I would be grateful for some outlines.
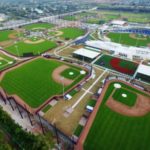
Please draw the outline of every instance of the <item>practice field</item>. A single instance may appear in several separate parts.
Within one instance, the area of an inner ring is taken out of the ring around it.
[[[0,42],[6,41],[12,39],[9,37],[12,33],[16,33],[12,30],[2,30],[4,31],[0,31]]]
[[[147,47],[150,43],[150,37],[148,36],[141,35],[137,34],[123,33],[115,33],[111,32],[106,35],[112,40],[110,41],[114,42],[126,45],[140,47],[145,46]]]
[[[39,43],[36,41],[31,41],[31,43],[27,41],[28,42],[25,42],[21,41],[13,45],[6,48],[4,49],[8,52],[17,56],[23,56],[23,54],[32,53],[35,55],[40,54],[46,51],[57,47],[57,44],[55,42],[46,40],[42,40],[44,41],[39,41]],[[35,42],[37,43],[34,43]]]
[[[99,101],[102,101],[102,103],[99,102],[100,107],[98,109],[92,125],[89,129],[89,132],[83,131],[88,134],[84,142],[83,149],[86,150],[139,150],[150,149],[150,143],[148,142],[150,138],[150,112],[149,114],[150,109],[150,105],[149,103],[150,99],[150,95],[136,89],[122,82],[114,81],[110,81],[112,82],[107,83]]]
[[[68,27],[70,28],[64,28],[59,31],[62,31],[63,32],[63,36],[62,34],[61,37],[68,40],[71,39],[76,39],[76,38],[84,35],[85,34],[85,30],[78,28],[74,28]]]
[[[54,27],[54,25],[47,23],[37,23],[33,24],[30,24],[22,27],[25,28],[27,30],[38,30],[49,29],[53,27]]]
[[[36,59],[31,61],[6,73],[0,83],[0,85],[9,95],[13,95],[15,94],[20,97],[23,101],[33,108],[37,108],[39,107],[45,102],[49,99],[56,95],[62,95],[63,91],[63,86],[62,86],[64,83],[65,88],[64,90],[66,91],[81,81],[87,74],[85,71],[85,74],[81,74],[81,72],[82,68],[66,64],[66,63],[60,61],[47,59],[43,58],[38,58]],[[68,69],[70,67],[71,71],[76,73],[75,79],[70,80],[69,76],[71,76],[69,74],[63,76],[63,75],[60,74],[66,70],[68,74]]]
[[[138,66],[139,65],[135,63],[130,61],[125,60],[118,58],[108,55],[103,55],[100,59],[95,62],[95,64],[109,69],[122,73],[129,75],[131,75],[132,76],[135,72]]]
[[[0,71],[10,66],[15,63],[15,60],[14,59],[7,56],[1,53],[0,54]]]

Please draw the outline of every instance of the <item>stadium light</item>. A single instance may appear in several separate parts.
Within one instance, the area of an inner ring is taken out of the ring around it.
[[[19,58],[19,50],[17,45],[15,45],[15,47]]]
[[[63,80],[64,82],[64,77],[61,77],[62,85],[63,90],[62,88],[63,94],[63,100],[64,98],[64,84]]]

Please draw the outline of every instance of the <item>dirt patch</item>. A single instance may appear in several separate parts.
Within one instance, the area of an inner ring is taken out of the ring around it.
[[[67,69],[71,68],[65,65],[63,65],[57,68],[53,71],[52,76],[55,82],[60,83],[58,84],[62,84],[62,83],[66,86],[67,86],[73,83],[74,81],[75,80],[68,79],[63,77],[63,81],[62,78],[61,73]]]
[[[146,37],[142,37],[142,38],[136,36],[136,34],[131,34],[128,36],[134,39],[141,40],[145,41],[146,40],[148,39]]]
[[[14,44],[14,41],[13,40],[10,40],[6,41],[0,42],[0,46],[4,48],[8,47]]]
[[[10,33],[8,37],[11,39],[16,39],[17,38],[16,34],[18,33],[11,33],[11,35]]]
[[[36,44],[41,43],[45,41],[44,39],[41,39],[37,41],[32,41],[27,39],[23,41],[25,42],[23,43],[32,44]]]
[[[150,42],[147,46],[150,48]]]
[[[106,105],[111,109],[114,111],[123,115],[134,117],[138,117],[143,116],[150,112],[150,100],[149,98],[142,95],[136,94],[138,95],[137,100],[134,106],[132,107],[130,107],[124,104],[113,99],[112,96],[108,99],[110,100],[107,100]]]

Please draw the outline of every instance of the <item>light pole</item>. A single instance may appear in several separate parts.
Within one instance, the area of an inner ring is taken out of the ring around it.
[[[16,44],[15,47],[19,58],[19,53],[18,46]]]
[[[62,88],[63,94],[63,99],[64,99],[64,77],[61,77],[62,85],[62,86],[63,90]]]

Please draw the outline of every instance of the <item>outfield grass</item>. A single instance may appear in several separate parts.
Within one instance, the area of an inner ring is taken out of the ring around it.
[[[55,60],[48,60],[43,58],[39,58],[35,60],[13,70],[7,73],[6,74],[0,83],[0,86],[10,95],[16,94],[30,106],[33,108],[37,108],[38,107],[51,97],[55,95],[62,94],[62,84],[60,84],[54,81],[52,76],[52,72],[58,67],[65,64],[62,63],[64,62],[60,62]],[[85,75],[81,75],[70,85],[65,87],[65,91],[67,90],[76,84],[80,81],[85,77]],[[74,65],[70,67],[74,68]],[[79,70],[82,68],[78,68]]]
[[[73,28],[69,27],[70,28],[64,28],[59,31],[62,31],[63,32],[63,36],[62,34],[61,37],[68,40],[69,39],[76,39],[76,38],[84,35],[85,34],[85,30],[77,28]]]
[[[117,71],[119,72],[119,71],[120,70],[116,70],[115,67],[114,69],[111,63],[111,61],[114,57],[115,59],[115,57],[108,55],[103,55],[102,57],[95,62],[95,64],[101,66],[112,70]],[[118,65],[122,68],[128,69],[133,71],[133,73],[127,75],[133,75],[136,70],[138,66],[138,65],[133,62],[121,59],[120,63]],[[122,72],[120,72],[120,73],[124,73]]]
[[[84,150],[101,150],[137,150],[150,149],[150,145],[149,141],[150,137],[150,127],[149,129],[150,123],[150,114],[148,114],[142,117],[132,117],[124,116],[120,114],[113,111],[106,106],[106,102],[113,91],[114,89],[114,83],[116,83],[117,82],[112,82],[104,95],[102,103],[97,113],[84,144]],[[135,93],[150,97],[150,95],[144,93],[125,84],[119,82],[123,88],[130,90]]]
[[[7,56],[1,53],[0,54],[0,71],[7,68],[8,67],[15,63],[15,60],[14,59]]]
[[[137,99],[137,94],[126,89],[116,89],[113,95],[112,94],[113,99],[120,102],[129,106],[134,106],[135,103]],[[127,96],[128,97],[123,97],[122,94],[126,94]]]
[[[4,31],[0,31],[0,42],[1,42],[5,41],[10,40],[9,35],[15,32],[12,30],[2,30]]]
[[[144,46],[148,46],[149,43],[150,45],[150,37],[147,37],[146,40],[142,40],[138,39],[138,40],[131,37],[130,38],[130,34],[128,33],[114,33],[112,32],[107,35],[111,40],[113,42],[124,44],[124,45],[135,46],[139,47]]]
[[[37,23],[33,24],[30,24],[23,27],[24,28],[27,30],[38,30],[45,29],[49,29],[53,27],[54,27],[54,25],[47,23]]]
[[[57,47],[57,44],[56,43],[52,41],[47,41],[47,40],[40,43],[34,44],[25,43],[23,42],[22,41],[15,44],[4,49],[6,50],[6,51],[17,56],[20,55],[18,56],[23,56],[24,53],[33,53],[34,55],[39,54],[40,54],[46,51]],[[15,47],[17,46],[18,48]]]

